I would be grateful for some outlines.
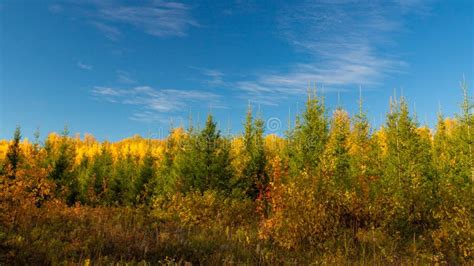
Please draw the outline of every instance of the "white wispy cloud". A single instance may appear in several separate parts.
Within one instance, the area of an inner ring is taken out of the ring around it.
[[[137,3],[132,2],[124,3],[114,0],[105,1],[88,0],[84,1],[74,2],[70,6],[62,5],[50,5],[49,10],[53,13],[68,13],[63,11],[67,8],[71,9],[68,11],[79,9],[79,12],[74,12],[73,16],[80,16],[88,23],[104,34],[106,38],[116,41],[125,35],[121,30],[121,26],[130,26],[147,34],[158,37],[166,37],[173,36],[182,37],[187,35],[187,32],[190,27],[198,27],[199,23],[194,19],[191,13],[192,9],[190,5],[177,2],[155,1],[141,2]]]
[[[221,71],[220,70],[204,68],[191,66],[190,68],[199,71],[201,75],[205,77],[202,81],[204,84],[212,87],[219,86],[223,86],[228,84],[224,81],[224,78],[225,74]]]
[[[99,16],[108,22],[129,24],[151,35],[160,37],[171,36],[185,36],[188,28],[192,26],[196,26],[200,25],[191,17],[189,6],[181,3],[173,2],[163,2],[159,1],[150,6],[109,6],[99,10]]]
[[[221,71],[215,70],[210,70],[208,69],[204,71],[204,75],[205,75],[210,78],[207,82],[210,85],[214,86],[223,85],[224,83],[223,77],[224,75]]]
[[[129,84],[133,84],[137,82],[137,81],[133,79],[127,71],[119,70],[116,71],[117,77],[117,81],[120,83]]]
[[[100,86],[95,86],[92,91],[93,95],[99,99],[114,103],[120,104],[133,105],[139,108],[130,118],[134,120],[156,120],[165,119],[171,114],[178,114],[192,105],[197,105],[203,107],[211,106],[214,108],[224,107],[220,100],[220,96],[214,93],[210,92],[191,90],[161,89],[155,89],[149,86],[138,86],[126,89]]]
[[[122,36],[123,35],[121,31],[116,27],[106,24],[102,22],[96,21],[91,21],[90,24],[96,28],[98,30],[103,33],[105,37],[113,41],[115,41],[119,40]]]
[[[78,61],[76,65],[78,66],[76,67],[78,67],[85,70],[91,70],[94,68],[91,65],[83,63],[80,61]]]
[[[283,9],[278,17],[278,34],[293,47],[295,51],[307,55],[306,59],[289,65],[285,71],[267,71],[258,73],[254,78],[238,82],[235,86],[251,97],[261,98],[270,103],[275,103],[280,99],[284,99],[283,95],[291,95],[305,92],[309,82],[317,82],[327,87],[326,91],[335,90],[340,91],[342,87],[362,85],[366,87],[377,85],[389,74],[402,72],[408,64],[391,50],[397,44],[393,34],[404,30],[404,16],[407,12],[408,7],[415,9],[421,4],[414,1],[375,2],[345,1],[308,1],[298,5],[292,5]]]
[[[176,117],[170,116],[164,114],[146,110],[141,110],[143,111],[137,111],[133,113],[133,114],[129,116],[129,119],[133,121],[148,123],[158,123],[162,124],[171,123],[171,121],[176,120]]]

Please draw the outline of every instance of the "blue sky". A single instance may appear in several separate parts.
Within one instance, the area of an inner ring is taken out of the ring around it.
[[[272,133],[282,133],[287,127],[288,116],[302,109],[308,84],[316,82],[319,91],[324,93],[330,111],[339,104],[351,112],[356,110],[360,86],[371,123],[378,126],[384,119],[390,95],[403,93],[416,111],[419,123],[433,125],[439,105],[448,117],[458,111],[461,98],[459,82],[464,75],[469,85],[474,79],[474,56],[473,52],[474,6],[472,1],[418,1],[414,0],[384,1],[196,1],[189,2],[92,0],[78,1],[36,1],[9,0],[0,2],[0,138],[10,138],[16,125],[21,125],[25,136],[30,138],[38,126],[43,136],[52,131],[61,131],[66,123],[71,132],[91,133],[100,139],[116,140],[136,134],[160,136],[168,131],[170,124],[177,126],[188,123],[190,115],[195,123],[202,122],[209,111],[213,112],[223,132],[240,133],[248,102],[261,111],[265,119],[281,119],[281,126]]]

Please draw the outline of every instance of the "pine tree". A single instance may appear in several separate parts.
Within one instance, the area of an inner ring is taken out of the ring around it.
[[[174,183],[177,180],[174,180],[173,173],[174,169],[173,166],[177,155],[180,151],[183,139],[183,133],[181,128],[176,128],[171,130],[169,135],[165,141],[163,155],[161,160],[158,164],[157,175],[157,183],[155,189],[156,189],[155,193],[159,195],[163,195],[169,192],[173,192],[175,190]]]
[[[204,187],[203,179],[204,171],[204,162],[201,157],[200,152],[197,132],[196,134],[192,128],[189,128],[186,133],[186,137],[183,141],[183,146],[178,153],[173,163],[173,175],[175,190],[183,192],[187,192],[194,189],[203,189]]]
[[[267,159],[265,151],[264,138],[263,136],[264,132],[264,122],[260,115],[255,121],[255,150],[252,157],[255,167],[255,173],[257,186],[260,192],[261,193],[266,192],[269,180],[268,179],[268,175],[266,171]]]
[[[46,144],[46,149],[52,169],[49,175],[49,178],[56,182],[59,194],[65,197],[68,204],[73,204],[77,200],[79,195],[78,180],[74,174],[73,163],[75,152],[73,145],[68,137],[69,132],[67,127],[65,127],[61,136],[59,146],[57,151],[55,151],[54,146],[48,140]]]
[[[155,159],[151,152],[150,144],[148,144],[148,147],[140,167],[138,178],[135,181],[134,187],[135,189],[135,197],[136,203],[143,203],[147,204],[149,203],[154,192],[155,178],[155,170],[154,166],[155,162]]]
[[[395,222],[391,225],[398,230],[401,230],[405,237],[410,237],[429,226],[431,202],[432,188],[432,174],[431,156],[429,148],[424,143],[417,131],[417,126],[410,116],[405,100],[401,98],[400,103],[394,102],[391,107],[391,112],[387,115],[386,136],[387,153],[384,159],[384,180],[385,193],[391,196],[397,206]]]
[[[446,178],[450,176],[451,166],[449,162],[451,161],[451,150],[450,139],[448,135],[445,119],[441,113],[438,113],[438,117],[437,121],[436,130],[433,140],[433,161],[435,162],[435,166],[439,176],[442,178]]]
[[[378,175],[375,171],[377,165],[376,161],[379,156],[374,153],[373,147],[376,146],[372,142],[370,134],[370,126],[366,114],[363,109],[362,96],[360,96],[359,103],[359,112],[354,116],[352,126],[350,137],[350,149],[351,159],[350,161],[351,175],[357,179],[358,183],[356,187],[358,191],[363,193],[366,198],[369,192],[369,182],[372,177]]]
[[[325,151],[325,166],[325,171],[338,185],[346,190],[351,190],[354,184],[352,180],[350,173],[349,137],[350,129],[350,124],[349,115],[345,111],[339,108],[333,114],[327,147]]]
[[[12,143],[9,145],[8,150],[6,156],[6,162],[4,168],[6,170],[7,176],[11,179],[15,179],[19,165],[22,159],[20,143],[21,139],[21,130],[19,126],[17,126],[15,130]]]
[[[467,84],[464,79],[461,83],[461,87],[463,92],[462,113],[458,118],[459,123],[454,132],[454,140],[453,147],[455,156],[456,165],[454,168],[459,182],[467,185],[474,182],[474,135],[473,131],[474,123],[474,116],[471,112],[473,105],[469,97]]]
[[[132,199],[134,199],[135,190],[133,188],[133,177],[138,175],[138,167],[128,148],[126,154],[120,154],[117,160],[115,175],[111,181],[109,193],[109,202],[115,204],[122,205],[126,205],[132,203]]]
[[[245,152],[244,155],[246,159],[245,168],[243,172],[244,176],[245,190],[247,195],[252,199],[256,199],[258,195],[263,193],[266,189],[268,182],[268,177],[265,170],[267,162],[264,145],[264,140],[263,136],[264,132],[264,123],[263,118],[259,117],[253,121],[251,106],[249,106],[246,119],[244,137]]]
[[[113,175],[113,171],[114,167],[112,155],[108,147],[108,143],[102,144],[100,153],[96,155],[93,161],[91,177],[92,177],[92,182],[94,194],[95,198],[101,203],[105,203],[108,191],[108,187],[110,183],[111,176]]]
[[[38,154],[40,150],[40,132],[39,128],[36,128],[35,132],[34,133],[34,139],[33,150],[35,154]]]
[[[91,198],[94,196],[91,196],[92,190],[92,188],[90,184],[91,182],[91,171],[90,166],[92,163],[92,159],[87,156],[83,156],[80,161],[76,168],[75,172],[77,180],[78,180],[78,192],[79,190],[78,200],[82,203],[87,203],[91,202]],[[46,145],[49,146],[48,142],[47,140]]]
[[[292,138],[289,144],[289,150],[288,154],[289,158],[290,170],[294,176],[302,171],[304,171],[310,175],[316,174],[317,169],[319,169],[325,146],[328,139],[328,124],[322,99],[317,96],[316,93],[308,93],[306,108],[302,115],[297,117],[295,127],[291,134]]]
[[[247,111],[246,118],[244,126],[244,143],[245,149],[247,153],[250,153],[253,148],[254,144],[255,129],[254,128],[252,110],[252,108],[249,104]]]
[[[232,173],[230,161],[230,143],[226,140],[222,138],[216,124],[213,120],[212,115],[208,115],[205,128],[200,133],[198,142],[200,147],[201,157],[204,163],[204,183],[206,188],[213,188],[228,192],[230,188],[230,180],[232,176]]]
[[[463,264],[469,256],[469,251],[472,241],[473,236],[471,223],[474,210],[473,184],[474,178],[474,174],[472,152],[473,138],[471,132],[474,120],[471,113],[472,105],[467,92],[467,86],[465,81],[460,83],[463,91],[463,101],[461,105],[461,114],[457,116],[455,120],[444,119],[440,113],[438,120],[437,128],[433,143],[433,160],[436,166],[438,176],[437,180],[437,190],[435,196],[437,205],[433,210],[434,216],[437,226],[431,234],[435,240],[436,248],[441,251],[448,263],[453,264]]]
[[[214,189],[228,193],[231,189],[230,183],[233,173],[231,166],[230,149],[230,145],[229,141],[221,137],[216,125],[211,115],[208,115],[205,127],[199,132],[195,134],[192,130],[188,131],[188,138],[184,150],[177,159],[175,166],[178,185],[182,191],[197,190],[202,192],[209,189]]]

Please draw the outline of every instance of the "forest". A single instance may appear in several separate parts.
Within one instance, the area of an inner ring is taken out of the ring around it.
[[[0,141],[0,264],[121,264],[214,265],[245,264],[256,265],[353,264],[374,265],[397,264],[474,264],[474,162],[473,101],[466,84],[461,82],[458,115],[446,117],[439,111],[435,129],[420,124],[415,113],[411,112],[405,97],[393,97],[383,125],[379,129],[371,126],[361,97],[358,112],[352,116],[340,106],[331,110],[325,105],[324,95],[309,89],[304,109],[292,119],[292,126],[281,136],[266,133],[266,123],[261,114],[249,106],[241,134],[223,135],[212,115],[208,115],[205,124],[173,128],[164,139],[135,136],[116,142],[98,141],[91,135],[71,136],[66,126],[61,133],[51,133],[43,139],[37,131],[33,140],[22,139],[21,128],[17,127],[12,139]]]

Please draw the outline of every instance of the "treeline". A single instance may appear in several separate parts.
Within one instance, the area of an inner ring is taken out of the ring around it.
[[[403,97],[391,99],[385,124],[379,129],[371,128],[360,99],[358,113],[352,117],[339,106],[329,115],[322,96],[310,91],[303,112],[296,117],[294,125],[283,137],[265,134],[265,121],[249,107],[242,134],[234,137],[222,135],[211,114],[203,127],[174,128],[164,140],[135,137],[114,143],[96,141],[90,134],[82,138],[69,136],[67,128],[60,134],[50,134],[42,143],[37,133],[34,142],[21,141],[20,127],[15,131],[13,140],[0,142],[1,178],[1,248],[4,262],[55,262],[92,260],[102,262],[130,261],[185,262],[220,264],[230,262],[261,264],[326,262],[333,263],[432,263],[437,262],[472,263],[474,258],[474,212],[473,103],[467,92],[467,86],[462,82],[464,95],[460,114],[453,118],[445,118],[440,112],[435,130],[419,125]]]

